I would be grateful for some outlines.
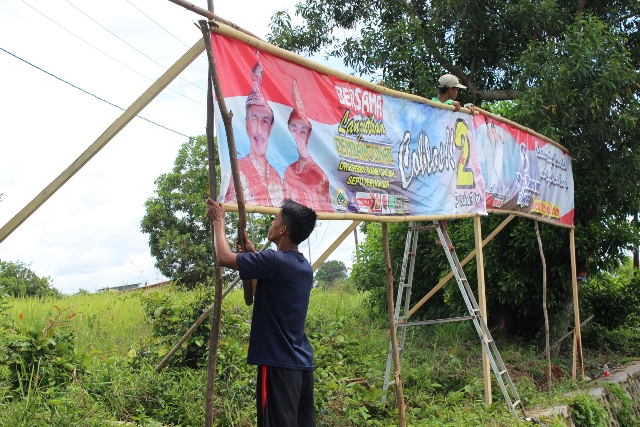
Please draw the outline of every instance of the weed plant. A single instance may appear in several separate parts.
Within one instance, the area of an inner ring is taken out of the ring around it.
[[[204,407],[209,320],[185,344],[169,366],[157,374],[154,369],[157,362],[211,302],[212,294],[208,287],[191,290],[169,289],[144,293],[78,295],[60,299],[12,299],[2,317],[0,340],[0,426],[102,426],[120,422],[129,422],[139,426],[202,426]],[[316,412],[319,426],[397,426],[394,391],[382,391],[389,339],[386,318],[372,315],[367,305],[368,294],[335,289],[312,291],[306,328],[314,351]],[[411,426],[521,426],[508,412],[497,383],[493,383],[493,405],[484,405],[480,343],[471,324],[467,322],[412,328],[407,331],[402,371],[407,407],[407,424]],[[255,367],[245,364],[252,308],[244,305],[242,291],[233,291],[223,302],[221,335],[218,353],[214,415],[218,426],[250,426],[255,424]],[[536,356],[536,349],[515,343],[501,343],[500,350],[527,409],[568,400],[562,393],[579,388],[578,384],[566,379],[555,382],[551,394],[543,389],[544,358]],[[560,354],[553,362],[566,370],[567,356]],[[15,340],[28,343],[26,353],[16,352]],[[387,393],[387,405],[381,403],[383,393]],[[7,301],[0,298],[0,307]]]

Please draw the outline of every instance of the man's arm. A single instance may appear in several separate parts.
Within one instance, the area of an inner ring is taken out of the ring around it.
[[[226,212],[221,203],[216,202],[209,198],[207,201],[207,208],[206,212],[207,216],[212,222],[214,228],[216,256],[220,266],[238,270],[237,259],[237,255],[232,252],[226,239],[226,233],[224,225],[224,221]]]

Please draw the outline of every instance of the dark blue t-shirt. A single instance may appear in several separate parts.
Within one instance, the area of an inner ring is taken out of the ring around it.
[[[237,263],[241,280],[258,279],[256,289],[247,362],[254,365],[264,365],[301,370],[313,370],[312,350],[304,329],[313,279],[313,269],[302,253],[292,250],[285,252],[268,250],[263,252],[237,254]]]

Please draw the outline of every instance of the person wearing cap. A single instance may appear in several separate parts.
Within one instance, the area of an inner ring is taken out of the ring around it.
[[[438,96],[432,98],[432,101],[439,102],[449,105],[453,105],[455,110],[453,111],[459,111],[461,106],[459,102],[455,100],[458,94],[458,89],[464,89],[468,88],[460,83],[458,78],[451,74],[445,74],[440,77],[438,81]],[[470,109],[472,114],[474,110],[473,105],[469,104],[468,108]]]
[[[323,170],[317,165],[308,152],[308,145],[312,130],[312,125],[305,112],[296,80],[294,79],[292,85],[292,95],[294,107],[288,119],[288,128],[293,137],[297,147],[299,157],[297,161],[289,165],[285,171],[283,187],[285,199],[291,199],[317,211],[333,212],[330,196],[329,180]]]
[[[279,207],[284,200],[282,182],[278,173],[269,163],[266,156],[269,139],[274,123],[274,114],[263,93],[262,85],[263,69],[262,63],[258,60],[252,71],[252,89],[246,100],[246,111],[245,126],[250,145],[249,153],[237,161],[246,205],[268,206]],[[225,199],[228,203],[237,203],[234,183],[231,179]]]

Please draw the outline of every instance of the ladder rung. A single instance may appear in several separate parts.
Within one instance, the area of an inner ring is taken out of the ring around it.
[[[504,370],[499,372],[499,376],[501,376],[505,374],[506,372],[507,374],[507,370],[506,369]]]
[[[395,380],[391,381],[386,385],[389,386],[395,385]]]
[[[411,251],[407,253],[409,254],[407,255],[415,256],[416,254],[416,252]]]
[[[407,288],[407,287],[411,287],[411,284],[407,283],[406,283],[402,285],[402,287]]]
[[[486,343],[488,344],[489,343],[494,342],[493,339],[489,338],[488,340],[486,337],[484,338]]]
[[[518,405],[522,403],[520,402],[522,401],[518,400],[512,404],[513,409],[514,408]]]

